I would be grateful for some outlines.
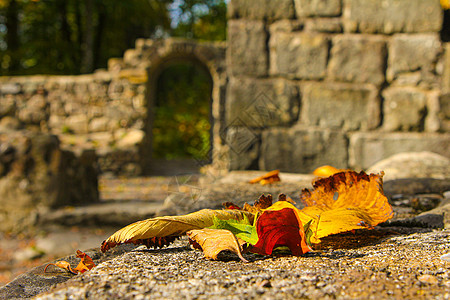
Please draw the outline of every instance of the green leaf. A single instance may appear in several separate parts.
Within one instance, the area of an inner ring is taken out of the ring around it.
[[[311,228],[311,224],[313,220],[312,219],[306,223],[303,227],[304,227],[305,234],[306,240],[306,244],[307,242],[308,246],[312,248],[311,242],[310,240],[313,234],[313,232]]]
[[[218,218],[214,217],[213,221],[214,225],[208,228],[215,229],[225,229],[231,231],[237,237],[254,246],[258,241],[258,237],[255,225],[254,227],[251,223],[245,214],[244,217],[241,221],[235,220],[222,220]]]

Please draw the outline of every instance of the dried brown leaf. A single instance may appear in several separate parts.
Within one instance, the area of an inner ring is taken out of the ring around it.
[[[216,260],[219,253],[223,251],[230,251],[238,255],[239,258],[244,262],[249,262],[242,256],[243,246],[246,242],[242,240],[237,238],[231,231],[223,229],[212,229],[206,228],[199,230],[192,230],[186,233],[190,237],[188,238],[194,242],[194,249],[200,247],[203,251],[206,258]]]
[[[281,181],[280,177],[279,176],[280,171],[278,170],[273,170],[263,175],[253,179],[248,182],[252,184],[257,183],[263,184],[261,185],[270,184],[276,182]]]

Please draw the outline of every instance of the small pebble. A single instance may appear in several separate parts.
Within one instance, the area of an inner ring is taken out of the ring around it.
[[[271,282],[268,280],[264,280],[257,284],[258,287],[263,288],[268,288],[272,287]]]
[[[421,275],[423,276],[419,276],[418,279],[420,282],[433,284],[437,284],[438,282],[437,278],[435,276],[431,275]]]
[[[450,253],[448,253],[443,255],[439,258],[442,260],[450,262]]]

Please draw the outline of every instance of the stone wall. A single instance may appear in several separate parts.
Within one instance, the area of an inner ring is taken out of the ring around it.
[[[227,62],[229,78],[226,108],[227,138],[232,169],[276,169],[294,172],[309,172],[320,165],[329,164],[339,168],[366,168],[377,161],[399,152],[428,150],[450,157],[450,121],[448,109],[450,105],[450,46],[441,42],[439,35],[444,14],[437,0],[230,0],[229,9]]]
[[[19,129],[23,128],[51,133],[59,135],[63,143],[67,147],[83,149],[92,148],[104,152],[114,148],[131,147],[142,139],[144,120],[146,116],[145,93],[146,73],[116,71],[99,71],[94,74],[75,76],[42,76],[0,77],[0,93],[1,97],[0,116],[0,126],[12,129]]]
[[[26,129],[51,133],[59,136],[63,146],[79,152],[85,149],[96,149],[99,156],[99,163],[102,171],[134,175],[142,173],[151,164],[152,130],[152,110],[159,74],[174,61],[183,61],[192,62],[207,70],[213,79],[212,104],[212,114],[217,121],[214,130],[219,138],[220,126],[223,122],[223,107],[226,86],[225,45],[221,43],[203,43],[180,39],[152,40],[138,39],[135,48],[126,51],[123,58],[109,59],[107,70],[99,70],[92,74],[76,76],[28,76],[0,77],[0,129]],[[220,138],[215,139],[216,148],[220,148]]]

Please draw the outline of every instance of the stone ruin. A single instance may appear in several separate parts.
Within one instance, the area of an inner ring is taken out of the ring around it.
[[[151,163],[151,115],[158,77],[165,67],[174,61],[181,60],[192,62],[208,70],[213,80],[214,85],[212,91],[213,104],[212,109],[215,120],[223,120],[215,122],[214,132],[219,136],[219,126],[224,123],[221,110],[224,102],[226,84],[225,43],[199,43],[192,41],[172,39],[154,41],[150,40],[137,40],[135,49],[127,50],[123,59],[110,59],[107,70],[99,70],[92,74],[76,76],[28,76],[0,77],[0,129],[19,129],[24,128],[58,135],[64,147],[77,151],[84,149],[95,149],[99,157],[99,164],[103,172],[133,175],[145,173]]]
[[[232,0],[229,4],[228,39],[226,43],[206,43],[181,39],[137,40],[135,48],[126,51],[123,58],[109,60],[108,69],[81,76],[34,76],[0,77],[0,128],[25,128],[58,135],[64,147],[75,149],[96,149],[101,170],[125,174],[146,174],[152,163],[152,110],[159,75],[171,62],[184,61],[191,62],[207,70],[212,77],[213,164],[228,169],[279,169],[283,171],[306,173],[321,165],[330,164],[340,168],[366,168],[383,159],[397,153],[409,151],[430,151],[449,157],[450,131],[450,43],[441,41],[439,34],[443,23],[443,10],[436,0],[330,0],[322,1],[290,0]]]
[[[0,78],[0,126],[10,128],[29,128],[58,135],[64,145],[80,149],[97,149],[101,170],[132,174],[146,173],[151,163],[151,147],[152,109],[158,76],[173,61],[188,61],[206,69],[213,80],[212,102],[213,130],[213,163],[229,169],[279,169],[292,172],[309,172],[319,165],[330,164],[342,168],[366,168],[378,161],[396,153],[407,151],[432,151],[448,157],[450,140],[450,45],[440,40],[439,33],[442,28],[443,12],[438,1],[428,0],[377,1],[347,0],[308,1],[298,0],[256,1],[234,0],[229,3],[228,43],[203,43],[179,39],[153,40],[137,40],[135,49],[126,50],[123,59],[110,59],[107,70],[99,70],[93,74],[74,76],[28,76]]]
[[[91,204],[99,201],[97,157],[94,150],[84,150],[78,154],[62,149],[56,136],[43,133],[39,133],[22,130],[23,131],[12,131],[0,132],[0,231],[10,231],[15,232],[30,228],[38,223],[40,217],[51,209],[69,206]]]

